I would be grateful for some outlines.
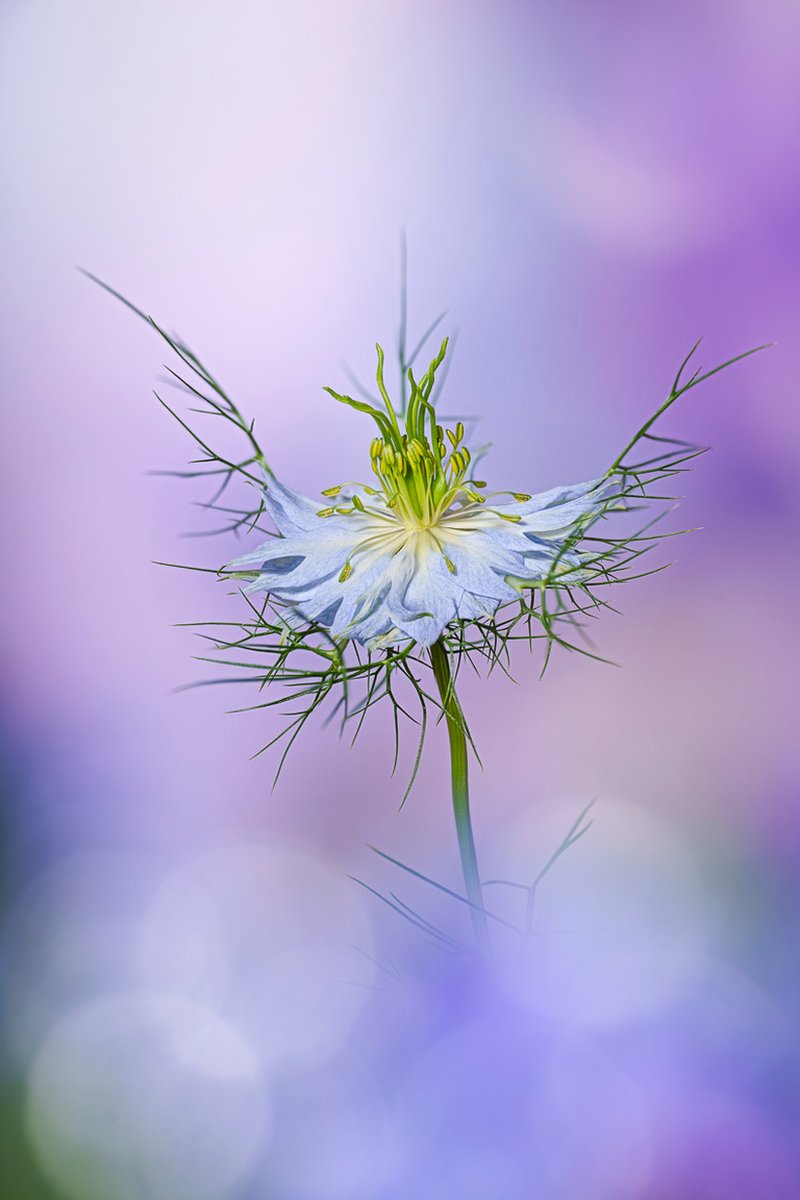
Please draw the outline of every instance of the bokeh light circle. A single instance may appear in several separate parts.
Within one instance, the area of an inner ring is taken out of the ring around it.
[[[231,1195],[266,1146],[269,1123],[268,1104],[257,1054],[236,1029],[203,1007],[179,998],[151,993],[121,993],[86,1004],[61,1019],[51,1030],[33,1062],[28,1079],[27,1134],[41,1169],[61,1194],[76,1200],[222,1200]]]
[[[372,937],[365,906],[353,881],[304,852],[275,845],[249,845],[208,852],[173,873],[158,891],[143,925],[139,948],[140,975],[147,985],[194,998],[233,1020],[247,1035],[270,1070],[318,1064],[341,1048],[368,998],[374,968],[371,961]]]

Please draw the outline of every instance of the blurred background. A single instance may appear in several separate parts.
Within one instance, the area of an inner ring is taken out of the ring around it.
[[[0,1069],[5,1195],[82,1200],[496,1200],[788,1200],[799,1195],[800,810],[796,793],[800,230],[800,8],[789,0],[362,3],[5,0],[0,8],[3,192],[4,563],[0,928],[4,1033]],[[230,618],[236,602],[210,576],[153,566],[154,560],[217,566],[239,549],[232,539],[187,541],[182,534],[210,528],[194,488],[147,471],[185,466],[191,447],[150,393],[166,356],[157,337],[74,269],[93,270],[188,340],[252,417],[279,476],[310,493],[364,473],[370,428],[320,390],[372,371],[374,342],[395,343],[400,229],[408,231],[411,337],[444,307],[458,340],[444,408],[480,416],[492,484],[531,492],[600,474],[665,394],[678,363],[700,334],[705,367],[767,340],[778,345],[694,391],[663,431],[714,447],[689,478],[677,525],[703,529],[667,545],[670,571],[627,587],[594,636],[618,668],[559,654],[540,683],[540,660],[519,656],[518,682],[470,680],[463,698],[486,769],[473,773],[475,820],[485,875],[532,879],[592,797],[594,825],[541,885],[528,956],[505,942],[490,980],[422,936],[349,878],[352,874],[466,933],[462,916],[368,851],[372,844],[457,887],[443,731],[434,730],[416,788],[399,813],[406,774],[391,779],[391,722],[377,714],[353,751],[332,728],[309,728],[273,791],[275,753],[251,757],[278,729],[270,714],[226,715],[244,696],[233,688],[174,689],[212,674],[186,621]]]

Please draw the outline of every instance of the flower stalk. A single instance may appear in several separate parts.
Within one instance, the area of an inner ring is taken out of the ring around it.
[[[451,767],[452,802],[463,876],[477,948],[482,953],[489,949],[489,935],[487,917],[484,909],[481,882],[470,812],[468,770],[468,748],[465,721],[455,690],[447,649],[442,641],[438,640],[430,648],[431,663],[448,729]]]

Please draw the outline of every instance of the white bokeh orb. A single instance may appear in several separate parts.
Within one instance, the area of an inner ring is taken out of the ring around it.
[[[0,948],[9,968],[2,978],[3,1021],[7,1046],[13,1058],[25,1065],[56,1020],[67,1011],[106,993],[128,990],[137,983],[129,947],[135,943],[142,914],[157,879],[164,872],[164,860],[108,850],[94,850],[65,856],[33,876],[3,915]]]
[[[245,1033],[270,1071],[316,1066],[341,1049],[369,997],[374,968],[370,958],[372,935],[364,901],[353,882],[309,854],[277,845],[246,845],[206,853],[174,872],[158,890],[142,928],[139,945],[139,968],[144,984],[191,997],[229,1018]]]
[[[60,1194],[74,1200],[222,1200],[232,1195],[266,1148],[269,1132],[269,1107],[257,1054],[236,1029],[199,1005],[169,995],[131,992],[111,995],[79,1007],[54,1025],[32,1063],[28,1079],[27,1126],[28,1138],[41,1169]]]

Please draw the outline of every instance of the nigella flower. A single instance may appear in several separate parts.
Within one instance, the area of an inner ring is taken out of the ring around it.
[[[438,424],[419,390],[420,404],[411,403],[404,422],[387,399],[388,422],[380,421],[382,435],[372,442],[371,455],[375,485],[350,485],[328,489],[324,494],[331,503],[322,507],[267,475],[262,503],[280,535],[230,563],[231,571],[256,570],[247,592],[266,593],[284,602],[284,618],[295,627],[313,623],[330,631],[332,638],[353,640],[373,649],[411,641],[427,648],[440,639],[451,622],[482,620],[532,587],[556,576],[564,586],[591,578],[591,555],[574,548],[575,534],[605,510],[611,488],[608,480],[596,480],[531,495],[515,493],[487,493],[485,482],[474,478],[461,422],[451,429]]]
[[[445,426],[437,416],[434,384],[448,347],[446,340],[419,382],[405,356],[405,307],[403,303],[399,349],[403,396],[396,408],[384,384],[382,349],[378,348],[377,384],[381,401],[367,402],[327,389],[335,399],[371,416],[378,428],[370,449],[372,481],[327,488],[324,506],[291,490],[274,476],[248,419],[188,346],[124,301],[159,332],[181,363],[170,379],[192,397],[192,411],[219,418],[245,440],[244,458],[220,453],[165,403],[201,450],[196,468],[179,474],[214,478],[218,485],[208,507],[229,515],[228,531],[254,528],[266,511],[277,533],[221,570],[222,578],[245,580],[247,616],[200,630],[224,663],[260,687],[284,686],[276,699],[262,699],[249,707],[269,708],[289,699],[291,720],[267,745],[286,738],[286,752],[308,720],[333,693],[343,724],[354,717],[357,734],[368,711],[381,699],[392,704],[396,738],[400,715],[411,717],[396,684],[417,695],[420,733],[409,789],[415,777],[425,739],[427,706],[436,704],[447,725],[451,755],[452,798],[465,890],[463,898],[445,888],[468,906],[478,947],[488,945],[488,921],[470,816],[467,763],[471,740],[454,685],[463,660],[508,668],[512,643],[546,639],[545,666],[554,643],[586,653],[584,623],[609,605],[599,590],[650,572],[639,570],[642,557],[660,543],[647,524],[623,535],[605,527],[607,517],[670,499],[662,490],[701,450],[652,432],[653,424],[687,391],[755,350],[685,380],[686,357],[666,399],[598,479],[534,494],[493,491],[477,477],[461,420]],[[221,496],[236,477],[259,489],[259,503],[242,509],[220,504]],[[382,898],[428,934],[437,930],[392,894]],[[645,457],[635,462],[631,454],[641,443],[649,446]],[[563,845],[571,844],[587,829],[576,825]]]

